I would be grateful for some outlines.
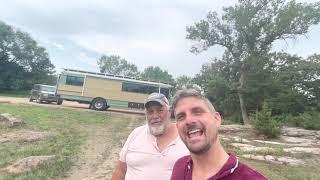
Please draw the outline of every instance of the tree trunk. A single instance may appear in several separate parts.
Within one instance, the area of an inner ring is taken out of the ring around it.
[[[246,125],[250,124],[250,119],[249,119],[246,107],[245,100],[243,96],[242,91],[243,86],[245,77],[244,76],[244,65],[242,65],[240,73],[241,73],[239,81],[240,85],[238,88],[238,93],[240,105],[242,116],[242,122],[245,126]]]

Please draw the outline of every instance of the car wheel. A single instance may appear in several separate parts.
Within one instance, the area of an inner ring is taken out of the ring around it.
[[[101,98],[95,98],[92,102],[92,103],[91,107],[95,110],[102,111],[106,109],[107,105],[107,101],[105,99]]]
[[[37,104],[38,103],[42,103],[40,96],[36,99]]]
[[[32,96],[30,96],[29,101],[30,102],[32,102],[33,101]]]
[[[63,99],[58,99],[57,101],[57,105],[61,105],[63,103]]]

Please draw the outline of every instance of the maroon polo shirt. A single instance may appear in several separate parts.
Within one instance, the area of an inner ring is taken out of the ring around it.
[[[227,161],[219,171],[218,173],[208,179],[209,180],[216,180],[220,179],[227,180],[264,180],[268,179],[255,170],[242,163],[240,163],[237,157],[231,154],[230,155]],[[171,180],[192,180],[192,169],[193,164],[192,159],[190,155],[181,158],[177,160],[174,166],[171,178]]]

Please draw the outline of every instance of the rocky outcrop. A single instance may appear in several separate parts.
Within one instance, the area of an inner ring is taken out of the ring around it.
[[[296,165],[300,165],[306,163],[302,160],[290,157],[277,157],[269,155],[264,156],[260,155],[244,154],[243,157],[249,159],[257,160],[262,161],[264,161],[275,164],[281,164]]]
[[[8,126],[9,127],[18,127],[25,126],[25,122],[21,119],[22,118],[16,117],[8,113],[2,113],[4,114],[0,114],[0,125]]]
[[[16,174],[30,171],[34,169],[38,168],[55,160],[56,158],[57,157],[53,155],[51,156],[31,156],[17,161],[11,165],[7,167],[0,170],[2,172],[12,173]]]
[[[51,133],[45,132],[38,132],[27,130],[21,130],[17,131],[11,132],[5,134],[1,134],[0,137],[0,145],[1,143],[12,142],[20,142],[18,143],[32,142],[46,139],[53,135],[49,134]]]
[[[298,137],[305,137],[309,139],[316,139],[320,140],[320,131],[312,130],[307,130],[299,128],[288,127],[284,127],[281,132],[283,136]]]

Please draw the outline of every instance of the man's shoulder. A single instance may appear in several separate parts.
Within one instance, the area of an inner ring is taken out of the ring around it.
[[[265,180],[269,179],[258,172],[258,171],[252,168],[245,164],[240,162],[239,164],[239,168],[238,169],[237,174],[243,178],[241,179],[249,179],[261,180]]]
[[[146,133],[147,131],[147,125],[143,125],[135,128],[134,129],[131,133],[132,134],[137,134]]]

